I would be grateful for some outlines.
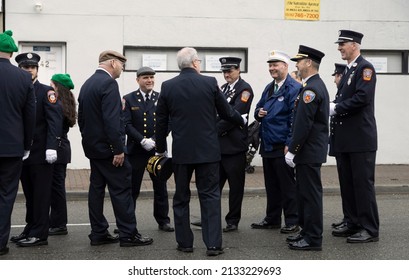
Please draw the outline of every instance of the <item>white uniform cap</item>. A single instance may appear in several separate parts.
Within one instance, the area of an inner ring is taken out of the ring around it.
[[[290,57],[285,53],[281,51],[277,50],[273,50],[269,52],[269,56],[267,62],[268,63],[278,61],[284,62],[287,64],[289,63],[290,59]]]

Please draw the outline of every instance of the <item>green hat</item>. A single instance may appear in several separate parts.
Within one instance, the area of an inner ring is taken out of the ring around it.
[[[54,74],[51,79],[51,80],[59,83],[65,87],[67,87],[69,89],[74,89],[74,85],[71,79],[69,74]]]
[[[8,30],[3,33],[0,34],[0,50],[1,52],[10,53],[17,52],[18,50],[18,48],[15,43],[12,37],[13,33],[11,30]]]

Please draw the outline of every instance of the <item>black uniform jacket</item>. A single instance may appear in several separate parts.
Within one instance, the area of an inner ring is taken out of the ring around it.
[[[35,98],[33,85],[31,79],[31,75],[27,72],[11,64],[10,59],[0,58],[0,119],[1,123],[0,128],[0,157],[22,157],[25,150],[30,150],[33,139],[35,124]]]
[[[30,151],[30,156],[24,162],[24,164],[46,164],[45,153],[47,149],[58,150],[60,143],[62,134],[63,114],[61,104],[57,97],[53,88],[47,85],[41,84],[38,80],[34,83],[34,87],[36,99],[36,120],[35,133],[32,147]],[[58,160],[58,153],[57,158]]]
[[[156,109],[157,101],[159,97],[159,93],[155,91],[151,93],[149,102],[145,104],[144,98],[140,90],[129,93],[123,97],[125,101],[124,116],[125,129],[128,136],[127,141],[127,150],[128,154],[146,154],[147,151],[140,144],[143,138],[150,138],[154,139],[156,120]],[[151,153],[155,153],[153,149]]]
[[[192,68],[183,68],[179,75],[163,83],[156,111],[157,118],[156,129],[156,144],[157,152],[161,153],[166,150],[166,137],[168,133],[169,119],[171,119],[172,149],[173,163],[180,164],[186,164],[207,163],[220,161],[221,157],[216,124],[217,120],[217,113],[221,117],[229,120],[237,124],[244,124],[241,115],[232,108],[221,93],[215,78],[202,75]]]
[[[328,147],[328,140],[329,96],[326,86],[318,74],[310,77],[304,85],[295,102],[292,130],[292,139],[288,150],[295,155],[294,162],[303,164],[314,163],[322,163],[326,162],[327,151]]]
[[[109,74],[103,70],[97,69],[95,73],[85,82],[81,88],[78,99],[79,103],[78,112],[78,122],[82,138],[82,144],[86,157],[90,159],[106,159],[113,158],[113,156],[124,152],[123,142],[124,130],[122,119],[122,110],[121,99],[117,82]]]
[[[61,138],[60,145],[57,151],[57,159],[56,163],[61,164],[67,164],[71,162],[71,149],[70,142],[67,135],[69,131],[70,127],[68,123],[66,118],[64,116],[63,127],[63,132]]]
[[[335,100],[337,114],[331,117],[330,146],[330,154],[354,152],[365,152],[377,150],[377,128],[374,113],[376,74],[373,65],[360,55],[346,74],[342,77]]]
[[[248,125],[238,125],[226,120],[219,119],[217,125],[221,151],[221,154],[236,154],[248,150]],[[233,89],[226,93],[225,96],[230,105],[241,114],[249,113],[251,105],[254,95],[251,86],[240,77]],[[228,85],[227,83],[222,86],[222,91]]]

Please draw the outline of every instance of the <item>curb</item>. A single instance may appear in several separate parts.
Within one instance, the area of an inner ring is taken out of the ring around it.
[[[383,185],[381,186],[377,186],[375,187],[377,195],[394,194],[409,194],[409,185]],[[88,191],[71,191],[67,193],[67,201],[83,201],[88,199]],[[265,189],[263,188],[247,187],[244,192],[244,196],[265,196]],[[330,187],[323,187],[323,195],[340,195],[340,191],[339,186],[332,186]],[[140,192],[139,198],[153,198],[153,190],[145,190]],[[17,202],[21,202],[25,200],[23,192],[18,192],[16,200]],[[191,192],[192,197],[197,197],[197,190],[193,189]],[[168,193],[170,198],[174,196],[175,190],[169,190]],[[223,196],[228,195],[228,189],[223,191]],[[106,198],[109,198],[109,194],[110,193],[106,192]]]

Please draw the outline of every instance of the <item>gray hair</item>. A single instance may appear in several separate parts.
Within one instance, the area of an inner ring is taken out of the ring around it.
[[[198,55],[196,49],[188,47],[185,47],[178,51],[176,59],[177,59],[177,63],[180,70],[181,69],[191,67],[192,67],[193,62],[198,59]]]

